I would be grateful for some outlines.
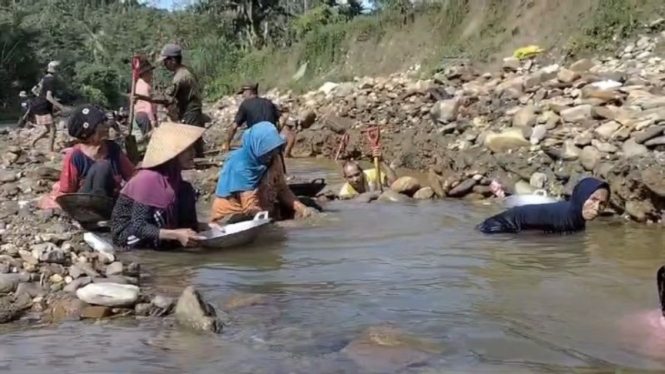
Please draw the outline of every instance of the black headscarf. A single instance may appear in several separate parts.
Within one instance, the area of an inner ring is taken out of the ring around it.
[[[83,105],[75,108],[68,122],[68,131],[69,135],[83,141],[87,140],[90,136],[94,134],[97,127],[107,121],[106,113],[102,110],[92,105]]]
[[[489,218],[477,226],[480,231],[487,234],[500,233],[515,233],[526,230],[539,230],[549,233],[569,233],[584,230],[586,223],[582,214],[583,205],[592,194],[599,189],[609,189],[609,185],[605,182],[594,178],[584,178],[576,185],[569,201],[544,204],[527,205],[512,208],[502,213]]]

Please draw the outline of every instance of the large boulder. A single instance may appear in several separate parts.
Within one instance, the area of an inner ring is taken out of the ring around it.
[[[178,301],[175,309],[176,321],[182,326],[196,331],[200,331],[217,333],[222,330],[222,323],[218,320],[214,308],[209,304],[203,301],[199,292],[192,286],[188,286],[183,292]]]
[[[392,184],[390,188],[394,191],[408,196],[412,196],[421,188],[420,182],[415,177],[405,176],[398,179]]]

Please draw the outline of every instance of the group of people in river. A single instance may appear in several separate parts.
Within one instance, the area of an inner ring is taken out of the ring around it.
[[[115,244],[128,247],[163,247],[177,243],[188,247],[196,242],[197,232],[204,227],[196,218],[196,189],[182,179],[181,171],[193,168],[193,159],[203,155],[204,116],[202,110],[202,94],[196,76],[182,61],[182,49],[174,43],[163,48],[159,59],[167,69],[174,73],[173,81],[162,98],[153,94],[151,86],[153,66],[144,62],[139,71],[135,97],[135,120],[142,133],[150,139],[140,167],[133,165],[117,143],[109,140],[109,122],[105,111],[93,105],[85,105],[75,108],[67,124],[68,134],[79,141],[66,154],[59,183],[54,188],[52,197],[75,192],[102,195],[116,200],[111,221],[111,230]],[[293,134],[279,130],[280,108],[271,101],[258,96],[258,84],[249,82],[238,91],[244,99],[221,148],[227,152],[239,126],[248,126],[242,137],[242,146],[227,158],[220,174],[209,219],[216,224],[226,224],[253,217],[257,212],[267,210],[274,219],[308,217],[318,212],[300,201],[287,185],[284,155],[289,156],[293,141]],[[569,233],[584,229],[587,221],[595,219],[608,204],[610,193],[608,184],[594,178],[585,178],[577,184],[569,201],[549,204],[519,206],[487,219],[477,227],[485,234],[512,233],[529,230],[557,233]],[[377,169],[363,170],[355,161],[346,161],[341,170],[346,181],[338,195],[343,199],[391,185],[398,178],[393,169],[382,161]],[[57,62],[47,67],[47,74],[35,90],[38,97],[32,105],[37,123],[46,126],[32,144],[51,131],[54,108],[62,106],[53,97],[53,76],[57,71]],[[172,122],[157,124],[157,104],[165,107]],[[380,150],[373,149],[373,157],[380,159]]]

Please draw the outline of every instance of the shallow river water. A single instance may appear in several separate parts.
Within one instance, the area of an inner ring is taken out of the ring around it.
[[[130,255],[141,261],[155,288],[176,293],[189,284],[196,285],[207,300],[217,306],[219,300],[235,291],[270,295],[271,303],[229,313],[226,331],[216,336],[190,333],[173,326],[173,320],[104,321],[99,323],[72,322],[56,326],[11,325],[0,333],[0,371],[20,373],[350,373],[377,372],[422,373],[548,373],[662,372],[665,368],[665,329],[648,324],[647,317],[654,317],[657,306],[655,271],[665,260],[663,231],[652,227],[594,222],[585,233],[567,236],[484,236],[473,230],[476,223],[499,207],[452,200],[406,204],[334,202],[327,206],[331,213],[318,223],[275,229],[248,248],[210,253],[170,253],[144,252]],[[408,367],[362,366],[339,351],[369,327],[386,322],[437,344],[443,349]],[[318,163],[298,161],[289,169],[306,177],[335,178]]]

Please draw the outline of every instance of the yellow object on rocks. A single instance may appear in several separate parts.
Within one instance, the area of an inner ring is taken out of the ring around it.
[[[527,59],[533,57],[538,54],[542,53],[544,50],[538,46],[536,45],[533,45],[525,47],[519,48],[514,52],[513,57],[518,58],[516,59],[522,60]]]

